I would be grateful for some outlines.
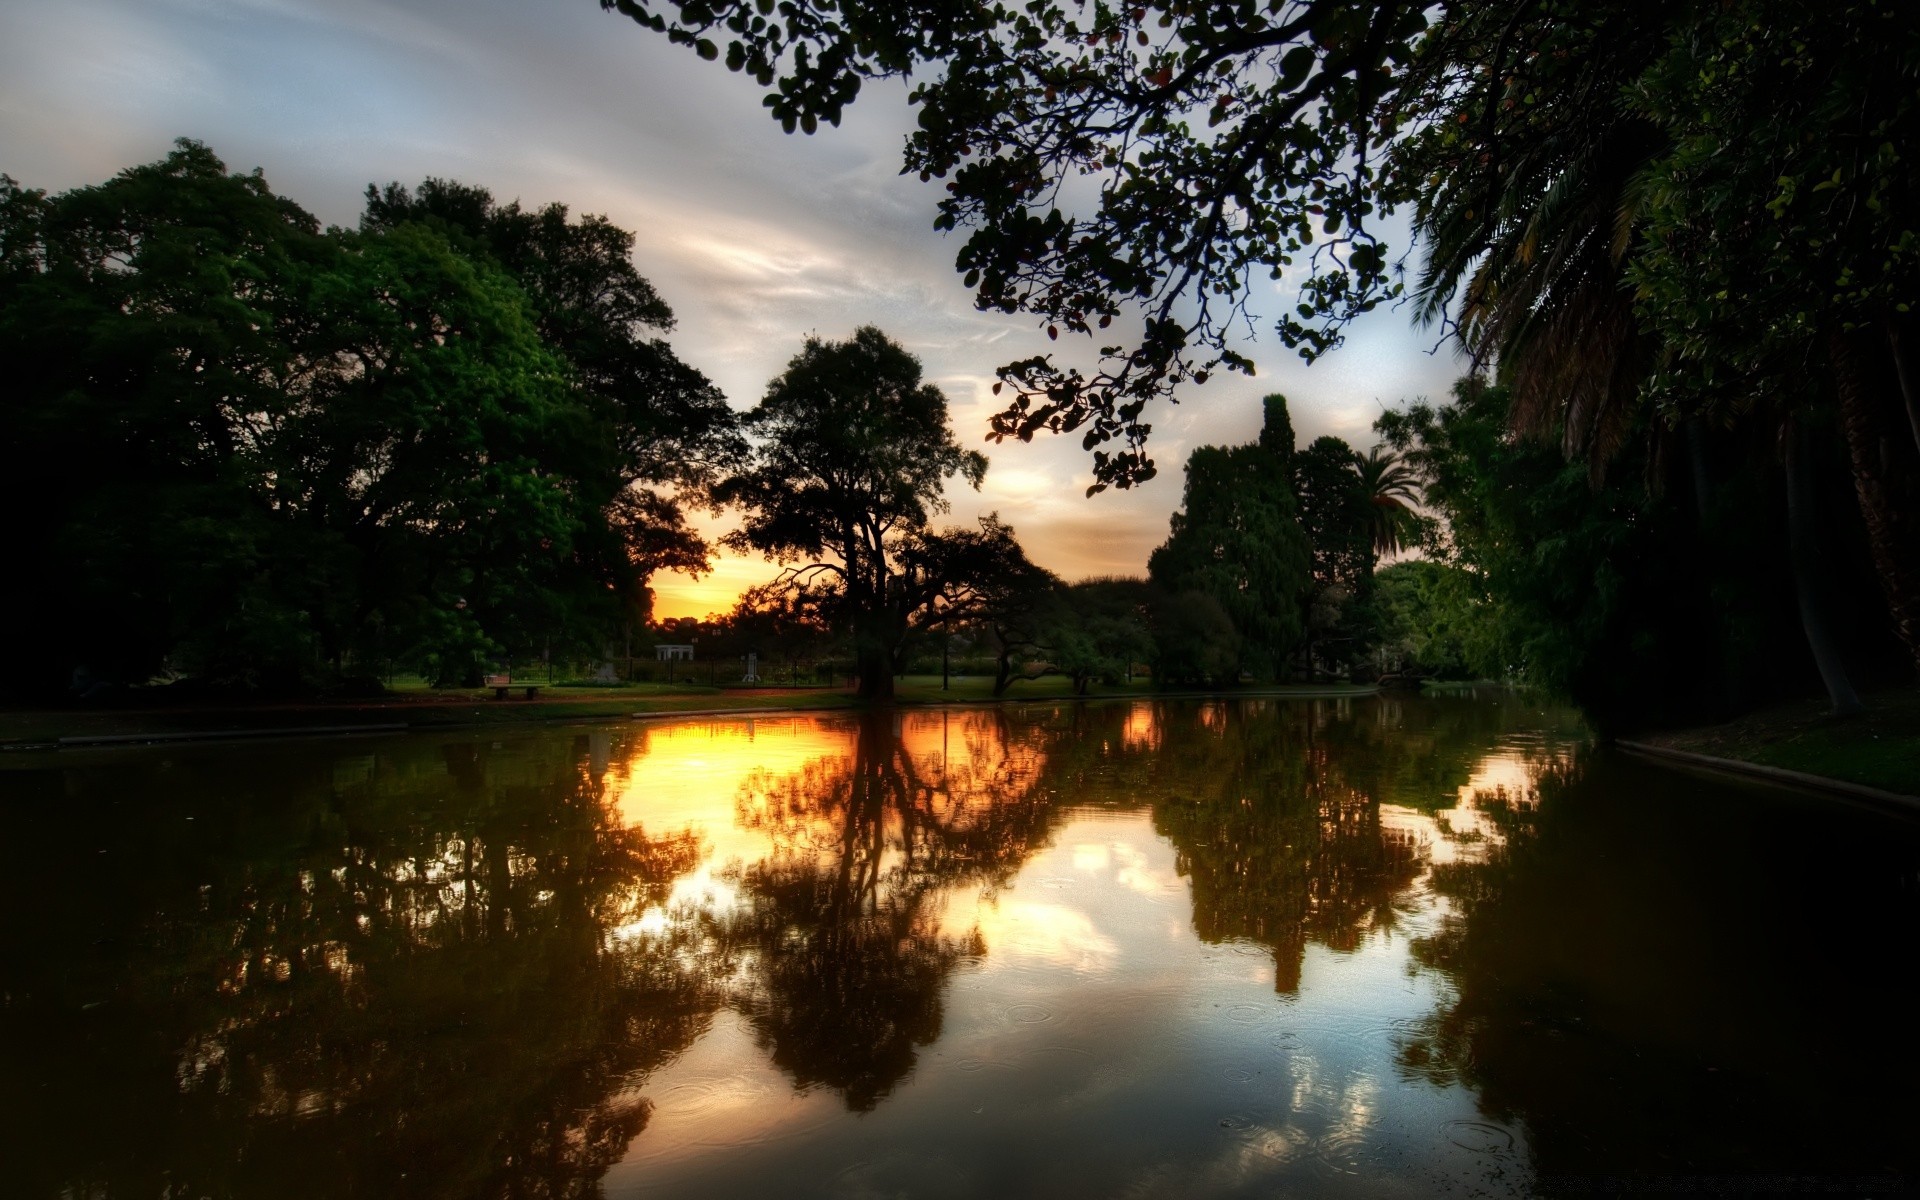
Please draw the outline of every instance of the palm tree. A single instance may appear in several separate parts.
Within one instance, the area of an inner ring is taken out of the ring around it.
[[[1365,458],[1356,459],[1355,466],[1370,504],[1368,527],[1375,553],[1382,556],[1396,554],[1414,541],[1417,535],[1417,514],[1414,507],[1423,502],[1417,473],[1395,452],[1382,445],[1375,445]]]

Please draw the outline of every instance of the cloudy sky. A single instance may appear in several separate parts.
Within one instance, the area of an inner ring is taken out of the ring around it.
[[[899,172],[900,146],[912,120],[903,87],[867,88],[841,128],[788,137],[763,112],[757,86],[583,0],[9,0],[0,6],[0,168],[26,185],[57,190],[99,181],[125,166],[162,157],[175,136],[205,140],[237,171],[262,167],[272,185],[330,223],[354,224],[366,183],[445,176],[488,187],[498,196],[604,213],[638,234],[637,263],[677,311],[676,349],[720,384],[737,407],[749,408],[810,332],[834,339],[872,322],[909,347],[949,397],[961,440],[977,444],[984,435],[994,366],[1039,350],[1092,357],[1090,345],[1050,344],[1026,318],[975,312],[951,265],[957,243],[932,229],[934,190]],[[1265,333],[1246,349],[1260,366],[1257,378],[1219,377],[1152,419],[1160,478],[1136,490],[1082,497],[1091,474],[1077,438],[985,447],[993,463],[982,492],[952,495],[955,522],[996,510],[1015,526],[1035,560],[1067,577],[1140,572],[1179,500],[1179,465],[1192,446],[1248,440],[1257,430],[1260,395],[1285,391],[1302,441],[1330,431],[1365,449],[1380,408],[1443,393],[1459,366],[1401,314],[1380,310],[1354,331],[1345,347],[1309,369]],[[705,615],[771,572],[763,561],[721,559],[706,579],[656,578],[660,615]],[[1277,312],[1287,300],[1276,291],[1255,298],[1255,312]]]

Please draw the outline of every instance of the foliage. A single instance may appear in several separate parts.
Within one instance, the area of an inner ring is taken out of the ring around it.
[[[1301,598],[1309,580],[1310,544],[1295,516],[1294,500],[1283,466],[1255,444],[1230,448],[1201,447],[1188,458],[1182,506],[1171,518],[1168,539],[1149,556],[1149,573],[1157,587],[1173,593],[1197,592],[1212,598],[1237,631],[1238,669],[1272,678],[1303,632]]]
[[[964,629],[984,634],[995,653],[994,696],[1004,695],[1024,657],[1046,653],[1058,624],[1060,580],[1050,572],[1031,563],[1012,530],[995,513],[980,519],[978,530],[954,529],[922,535],[908,547],[900,583],[909,607],[909,624],[917,631]],[[905,652],[904,639],[895,655]]]
[[[1240,668],[1240,636],[1230,616],[1213,596],[1199,591],[1174,592],[1157,589],[1151,612],[1153,647],[1152,671],[1156,683],[1180,685],[1230,685],[1237,682]]]
[[[1510,659],[1500,639],[1505,626],[1493,600],[1481,592],[1473,574],[1457,565],[1429,560],[1410,560],[1385,567],[1375,575],[1375,603],[1379,618],[1379,653],[1384,669],[1443,679],[1499,679],[1507,675]]]
[[[1313,551],[1304,626],[1308,672],[1313,675],[1320,663],[1349,664],[1362,660],[1372,638],[1372,579],[1375,562],[1376,506],[1361,468],[1365,461],[1342,439],[1325,435],[1291,457],[1290,470],[1293,489],[1298,500],[1301,526]]]
[[[1426,499],[1446,522],[1428,552],[1466,574],[1481,618],[1492,623],[1459,641],[1497,651],[1510,674],[1572,696],[1603,726],[1640,726],[1713,715],[1802,686],[1811,674],[1785,565],[1768,543],[1777,542],[1784,503],[1778,473],[1751,470],[1752,449],[1732,440],[1717,447],[1713,502],[1688,509],[1666,485],[1650,491],[1644,474],[1654,464],[1627,459],[1629,477],[1595,485],[1584,465],[1568,463],[1554,447],[1514,437],[1507,429],[1508,393],[1467,379],[1447,406],[1420,404],[1381,417],[1378,430],[1422,476]],[[1864,555],[1843,522],[1838,447],[1824,443],[1821,528],[1834,550],[1826,567],[1840,593],[1860,600]],[[1869,613],[1854,612],[1854,658],[1886,653]]]
[[[810,337],[745,421],[757,441],[747,464],[717,485],[715,497],[745,510],[742,525],[725,539],[735,550],[758,552],[789,566],[775,586],[806,590],[827,622],[853,636],[863,696],[890,694],[893,662],[914,608],[898,576],[901,556],[912,541],[927,534],[932,514],[947,510],[943,483],[955,474],[976,488],[987,469],[984,455],[960,448],[948,427],[946,398],[936,387],[923,383],[918,360],[870,325],[837,344]]]
[[[836,121],[867,79],[901,75],[930,64],[935,74],[912,92],[920,124],[907,143],[906,170],[948,181],[936,225],[971,230],[956,259],[981,308],[1034,313],[1050,331],[1092,335],[1137,312],[1138,332],[1101,348],[1101,365],[1090,373],[1040,356],[1000,368],[1015,395],[992,423],[995,438],[1078,431],[1094,454],[1095,488],[1149,479],[1155,470],[1144,450],[1146,404],[1220,368],[1251,371],[1251,362],[1228,346],[1253,273],[1304,272],[1297,309],[1279,317],[1278,335],[1309,358],[1337,344],[1343,323],[1397,293],[1388,249],[1369,226],[1381,203],[1379,146],[1397,127],[1390,99],[1428,22],[1426,5],[1386,1],[1360,6],[1329,0],[1227,6],[1148,0],[1129,6],[929,0],[907,5],[860,0],[790,0],[773,20],[755,0],[606,0],[602,3],[771,87],[767,105],[788,130]],[[1093,184],[1091,212],[1070,206]]]
[[[1154,656],[1152,614],[1155,602],[1152,584],[1143,580],[1127,578],[1096,578],[1065,586],[1053,613],[1053,627],[1048,637],[1053,664],[1072,679],[1077,694],[1085,694],[1088,684],[1095,680],[1111,684],[1130,679],[1135,664],[1149,662]]]
[[[1421,500],[1417,477],[1396,453],[1378,444],[1356,463],[1360,486],[1370,504],[1367,526],[1375,558],[1393,555],[1411,547],[1419,541],[1424,525],[1416,507]]]
[[[527,296],[543,341],[568,361],[570,380],[592,416],[587,448],[604,454],[598,487],[607,493],[609,517],[641,584],[651,572],[668,569],[699,574],[705,570],[709,547],[685,521],[682,501],[705,502],[724,471],[736,465],[746,447],[724,397],[700,372],[681,361],[660,335],[674,328],[674,313],[633,264],[634,235],[598,215],[572,219],[566,206],[556,203],[528,211],[516,201],[501,205],[484,189],[431,178],[412,192],[397,184],[368,189],[363,229],[378,230],[419,223],[443,234],[467,257],[493,262],[511,275]]]
[[[255,174],[234,176],[206,146],[182,141],[167,159],[55,197],[0,184],[0,344],[16,374],[4,408],[0,489],[14,512],[37,512],[15,561],[38,586],[9,593],[6,617],[37,635],[8,682],[44,692],[75,678],[143,682],[162,670],[254,689],[417,665],[445,683],[475,682],[485,662],[599,647],[635,608],[653,566],[694,563],[705,551],[678,535],[675,500],[645,484],[698,490],[702,470],[638,457],[647,420],[686,421],[685,441],[722,460],[734,439],[721,399],[659,344],[637,342],[631,321],[665,319],[664,309],[564,301],[557,283],[531,293],[460,224],[408,208],[397,190],[361,231],[326,230]],[[570,225],[561,209],[541,213],[542,249],[515,262],[567,259],[593,294],[653,295],[623,260],[630,238],[602,221]],[[480,216],[497,224],[518,212],[480,206]],[[442,191],[485,200],[485,193],[445,184]]]

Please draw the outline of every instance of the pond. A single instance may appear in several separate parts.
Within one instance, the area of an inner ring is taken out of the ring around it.
[[[1659,1190],[1886,1195],[1916,1173],[1916,1047],[1910,974],[1920,907],[1920,826],[1831,802],[1707,781],[1593,749],[1574,717],[1508,691],[1442,697],[1069,703],[514,730],[263,746],[191,746],[8,761],[0,779],[8,868],[0,877],[0,1193],[28,1197],[1515,1196]]]

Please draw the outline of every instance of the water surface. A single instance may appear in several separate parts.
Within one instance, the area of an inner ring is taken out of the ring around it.
[[[1844,1194],[1890,1194],[1915,1167],[1911,959],[1920,899],[1920,836],[1913,825],[1821,801],[1711,783],[1593,751],[1572,717],[1507,692],[1427,700],[1135,702],[626,725],[38,758],[0,772],[8,869],[0,880],[0,1193],[39,1197],[954,1196],[1519,1196],[1689,1181],[1693,1191],[1778,1191],[1782,1178]]]

